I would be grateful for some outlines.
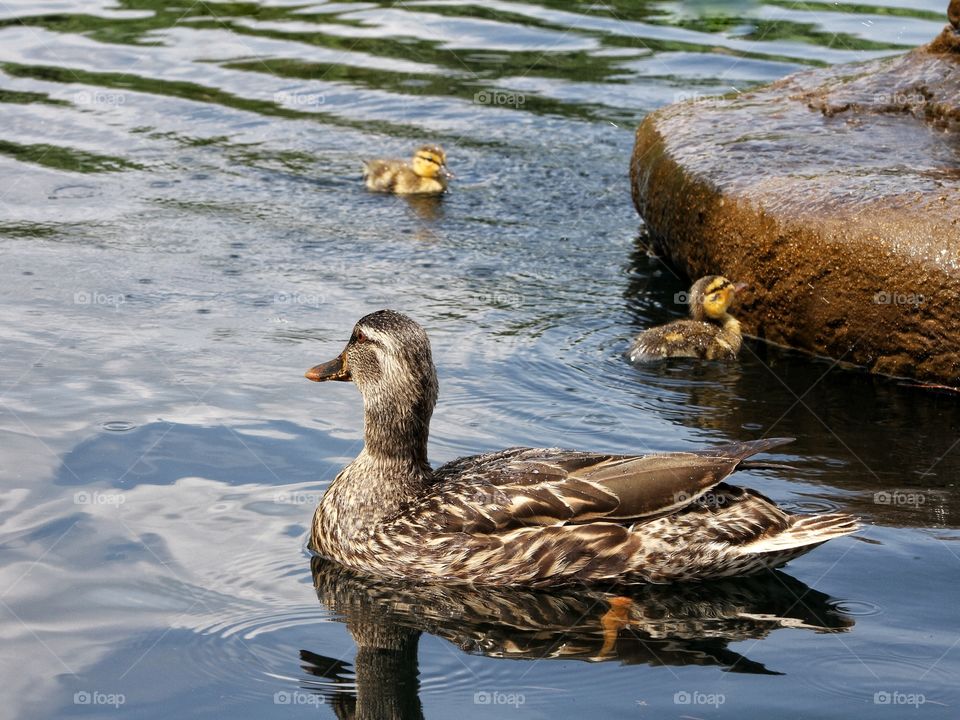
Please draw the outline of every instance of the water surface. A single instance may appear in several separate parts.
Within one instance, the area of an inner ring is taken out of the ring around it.
[[[935,35],[943,24],[943,0],[878,0],[857,4],[761,2],[475,2],[331,3],[11,2],[0,4],[0,321],[4,325],[0,395],[0,604],[3,717],[27,717],[405,717],[847,717],[957,716],[960,626],[953,601],[959,577],[957,401],[826,361],[751,343],[738,364],[630,366],[622,354],[639,328],[683,314],[675,298],[689,282],[645,251],[642,227],[630,203],[627,170],[633,129],[647,112],[671,101],[742,90],[804,68],[898,53]],[[442,384],[430,447],[433,462],[522,443],[633,452],[679,450],[767,435],[799,438],[775,457],[795,469],[744,471],[739,480],[798,510],[846,509],[866,520],[859,536],[832,542],[768,578],[702,589],[635,589],[628,624],[618,628],[615,595],[469,596],[383,586],[312,564],[303,546],[314,504],[331,478],[359,451],[363,416],[353,387],[311,385],[302,371],[338,353],[357,317],[383,306],[410,313],[429,329]],[[459,179],[441,203],[365,194],[358,175],[360,157],[404,155],[426,140],[443,143]],[[371,636],[392,644],[388,653],[368,652]]]

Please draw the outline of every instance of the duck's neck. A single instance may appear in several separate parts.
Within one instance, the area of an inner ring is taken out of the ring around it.
[[[729,314],[725,314],[721,325],[727,330],[738,333],[741,331],[741,324],[736,318]]]
[[[385,389],[379,386],[360,386],[364,401],[364,424],[365,444],[363,450],[333,481],[319,504],[314,518],[312,547],[328,557],[350,565],[350,559],[362,551],[365,540],[385,522],[396,517],[410,502],[423,494],[432,482],[432,471],[428,462],[427,449],[430,422],[438,393],[436,375],[427,353],[425,357],[425,370],[404,382],[397,382]]]
[[[396,408],[388,409],[366,402],[365,407],[365,446],[358,456],[333,481],[318,506],[314,521],[312,547],[328,557],[348,564],[356,546],[380,527],[381,523],[397,516],[408,503],[422,494],[431,482],[431,469],[427,460],[427,444],[433,404],[408,406],[408,412],[398,412]]]
[[[351,465],[341,475],[343,491],[350,496],[350,504],[365,505],[363,515],[369,520],[392,516],[411,499],[421,494],[429,483],[432,471],[428,462],[427,450],[430,422],[436,394],[426,393],[423,397],[410,402],[394,402],[395,398],[386,399],[365,397],[364,448]]]
[[[739,333],[740,323],[730,313],[725,311],[720,316],[712,315],[708,315],[704,310],[702,306],[695,306],[690,313],[691,318],[695,320],[708,322],[719,326],[725,330],[728,329]]]
[[[741,324],[736,318],[726,311],[718,317],[712,317],[706,314],[701,306],[697,306],[691,312],[692,319],[707,322],[716,325],[720,328],[721,334],[729,345],[734,348],[735,352],[739,351],[742,340]]]
[[[365,452],[373,462],[384,467],[392,467],[398,470],[416,470],[422,473],[429,473],[428,452],[429,425],[433,408],[433,399],[423,398],[410,405],[402,406],[366,401],[364,416]]]
[[[738,353],[742,344],[742,338],[741,325],[738,320],[728,313],[724,313],[720,318],[702,318],[719,326],[720,330],[719,336],[725,343],[732,350],[734,354]]]
[[[742,342],[742,332],[740,323],[737,319],[726,313],[722,323],[722,333],[725,337],[728,343],[735,353],[739,352]]]

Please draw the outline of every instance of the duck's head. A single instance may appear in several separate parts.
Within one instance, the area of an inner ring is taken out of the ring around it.
[[[430,178],[440,178],[445,179],[453,177],[453,174],[447,169],[445,152],[438,145],[426,145],[417,149],[414,155],[412,163],[412,167],[415,174],[421,177]]]
[[[711,275],[701,278],[694,283],[689,294],[690,314],[694,319],[703,320],[718,320],[723,318],[734,301],[737,293],[746,288],[746,283],[735,283],[722,276]]]
[[[426,463],[426,443],[431,415],[438,396],[438,383],[429,340],[424,329],[409,317],[391,310],[381,310],[365,316],[358,321],[344,350],[333,360],[316,366],[307,371],[306,378],[315,381],[351,381],[356,384],[364,399],[367,450],[373,454],[406,455],[412,453]]]

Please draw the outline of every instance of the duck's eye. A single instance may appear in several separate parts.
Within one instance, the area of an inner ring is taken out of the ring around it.
[[[355,340],[356,343],[361,344],[368,342],[369,338],[363,332],[358,330],[356,333]]]

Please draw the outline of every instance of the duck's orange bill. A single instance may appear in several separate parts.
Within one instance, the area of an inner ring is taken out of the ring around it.
[[[348,381],[352,379],[343,354],[341,354],[333,360],[317,365],[313,367],[305,373],[305,377],[310,380],[316,382],[329,381]]]

